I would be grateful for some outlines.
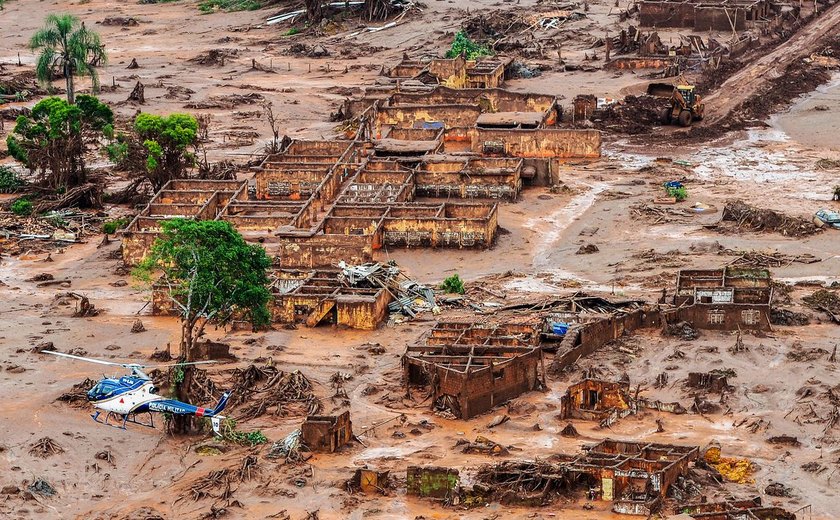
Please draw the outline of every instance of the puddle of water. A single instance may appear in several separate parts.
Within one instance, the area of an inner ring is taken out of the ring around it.
[[[769,122],[773,127],[786,133],[794,140],[806,146],[813,146],[838,150],[840,145],[837,135],[840,130],[840,120],[836,115],[840,107],[840,73],[835,73],[831,81],[820,86],[814,91],[803,97],[798,101],[787,111],[770,117]],[[825,105],[829,110],[816,110],[818,105]]]
[[[690,155],[688,160],[696,165],[694,172],[701,178],[709,179],[722,174],[742,181],[765,182],[788,180],[794,177],[805,181],[817,178],[814,172],[791,160],[790,155],[782,151],[771,150],[761,146],[762,143],[786,143],[791,140],[784,131],[773,129],[752,129],[747,131],[747,137],[729,147],[721,149],[704,149]]]

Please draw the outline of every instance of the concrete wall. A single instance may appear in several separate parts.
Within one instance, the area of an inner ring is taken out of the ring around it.
[[[694,4],[689,2],[653,1],[642,1],[639,5],[639,13],[640,25],[643,27],[692,27],[694,20]]]
[[[625,334],[641,328],[660,328],[662,324],[662,315],[657,311],[638,310],[631,313],[607,318],[594,322],[584,324],[567,332],[566,336],[558,349],[552,364],[552,370],[558,371],[564,369],[574,363],[580,358],[591,354],[604,345]]]
[[[445,499],[453,496],[457,491],[459,483],[459,475],[458,470],[449,468],[408,466],[406,475],[407,494],[422,497],[428,497],[440,499]]]
[[[468,419],[488,411],[497,406],[526,392],[531,391],[538,387],[540,379],[540,373],[539,366],[542,353],[541,349],[537,348],[526,354],[522,354],[508,361],[470,373],[464,380],[464,385],[461,391],[461,419]]]
[[[601,156],[601,133],[596,130],[550,129],[475,129],[472,135],[472,142],[471,147],[473,152],[482,153],[494,143],[502,143],[504,150],[503,155],[509,157],[532,158],[597,158]]]
[[[718,31],[732,31],[734,26],[734,30],[739,31],[743,30],[747,28],[746,14],[746,9],[737,7],[697,6],[694,12],[694,30],[698,32],[713,30]]]

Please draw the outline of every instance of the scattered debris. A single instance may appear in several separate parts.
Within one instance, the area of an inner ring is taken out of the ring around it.
[[[43,437],[34,443],[30,448],[29,454],[41,458],[47,458],[54,455],[63,453],[66,450],[49,437]]]
[[[146,331],[146,329],[140,319],[136,319],[133,324],[130,331],[132,333],[140,333]]]
[[[45,479],[39,478],[27,487],[28,491],[32,493],[47,497],[56,495],[57,493],[54,487],[49,484]]]
[[[576,254],[580,255],[587,254],[591,254],[599,252],[599,248],[594,244],[587,244],[580,247],[576,253]]]
[[[454,445],[457,447],[463,446],[462,453],[470,454],[475,453],[493,456],[505,456],[510,454],[509,450],[505,447],[483,436],[477,436],[474,442],[471,442],[461,439]]]
[[[773,210],[757,208],[739,200],[727,202],[722,213],[722,221],[734,222],[736,229],[747,228],[754,231],[771,232],[776,232],[786,236],[800,237],[810,235],[821,231],[811,220],[798,217],[788,216]]]
[[[71,390],[60,395],[57,399],[57,401],[65,402],[75,407],[81,407],[86,406],[88,402],[87,393],[97,382],[87,377],[85,380],[74,385]]]
[[[225,66],[225,61],[237,57],[239,54],[239,50],[234,48],[235,49],[212,49],[193,58],[187,61],[200,65],[209,66]]]

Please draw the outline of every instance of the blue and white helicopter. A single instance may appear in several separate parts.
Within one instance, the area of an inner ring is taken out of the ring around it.
[[[177,415],[191,415],[210,418],[214,433],[220,435],[220,420],[224,418],[221,414],[227,403],[231,392],[224,393],[215,408],[202,408],[178,400],[166,398],[156,393],[157,389],[151,379],[142,369],[213,363],[213,361],[205,361],[156,365],[145,365],[133,363],[118,363],[68,354],[54,351],[42,351],[47,354],[105,365],[118,366],[131,370],[131,374],[116,378],[103,378],[87,392],[87,397],[96,410],[91,416],[95,422],[126,429],[126,423],[131,423],[154,428],[153,412],[165,412]],[[137,414],[148,413],[150,420],[148,424],[137,420]],[[108,424],[112,417],[122,420],[122,425]],[[102,411],[107,412],[104,421],[99,419]]]

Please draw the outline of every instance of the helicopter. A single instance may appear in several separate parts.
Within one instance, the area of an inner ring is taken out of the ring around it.
[[[102,377],[87,393],[87,398],[96,410],[91,416],[95,422],[125,430],[128,423],[154,428],[153,412],[168,413],[175,415],[191,415],[210,418],[213,432],[220,437],[220,420],[226,417],[220,415],[230,398],[230,392],[224,392],[215,408],[204,408],[156,394],[157,389],[151,379],[142,369],[213,363],[215,361],[205,361],[156,365],[146,365],[134,363],[119,363],[47,350],[42,353],[87,362],[120,367],[131,370],[131,374],[115,378]],[[149,413],[149,423],[137,421],[137,414]],[[111,418],[122,419],[122,425],[108,423]],[[107,412],[103,421],[100,417],[103,411]]]

